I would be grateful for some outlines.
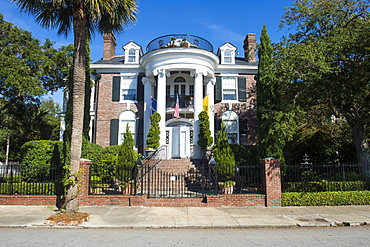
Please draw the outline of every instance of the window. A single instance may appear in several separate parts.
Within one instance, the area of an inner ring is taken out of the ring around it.
[[[186,83],[186,82],[185,78],[181,77],[177,77],[174,79],[174,83]]]
[[[129,76],[125,77],[122,77],[121,82],[121,100],[136,100],[136,95],[137,77],[135,76]]]
[[[122,144],[122,143],[124,139],[124,133],[126,132],[126,128],[128,124],[128,126],[132,134],[133,139],[135,144],[136,120],[136,115],[134,112],[130,111],[125,111],[121,113],[119,121],[119,134],[118,145]]]
[[[226,111],[222,116],[222,120],[224,123],[226,127],[227,136],[228,138],[228,142],[233,144],[237,144],[239,143],[238,138],[239,131],[238,116],[234,111]]]
[[[131,63],[135,63],[136,61],[136,52],[134,48],[131,48],[129,51],[128,58],[128,62]]]
[[[226,49],[224,53],[224,63],[232,63],[232,59],[231,50],[227,49]]]
[[[222,80],[222,100],[237,100],[237,84],[236,77],[223,77]]]
[[[194,85],[189,85],[189,95],[192,96],[194,95]]]

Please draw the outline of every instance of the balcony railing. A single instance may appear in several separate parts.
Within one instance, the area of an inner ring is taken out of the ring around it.
[[[146,50],[148,52],[158,49],[163,48],[190,47],[203,49],[208,51],[213,52],[213,47],[211,43],[204,39],[200,37],[191,35],[181,34],[170,34],[172,35],[167,35],[159,37],[153,40],[147,45]]]
[[[192,95],[180,95],[180,94],[178,95],[179,101],[179,108],[193,108],[193,100],[194,96]],[[169,108],[174,108],[176,103],[177,97],[177,95],[167,95],[166,98],[166,107]]]

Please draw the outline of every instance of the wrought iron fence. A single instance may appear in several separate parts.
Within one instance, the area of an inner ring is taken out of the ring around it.
[[[93,165],[91,171],[90,194],[97,195],[101,194],[108,195],[128,194],[137,195],[146,195],[153,198],[166,198],[203,197],[207,194],[217,194],[222,193],[219,182],[226,181],[225,173],[228,173],[228,179],[236,182],[234,190],[234,194],[256,193],[261,193],[261,183],[260,166],[256,165],[250,165],[230,167],[222,166],[213,166],[209,165],[207,160],[194,160],[191,168],[182,172],[175,172],[156,166],[162,160],[152,159],[147,161],[142,166],[128,167],[111,167],[103,169],[105,174],[99,174],[97,167]]]
[[[335,191],[347,191],[370,190],[370,177],[368,176],[370,169],[370,164],[341,163],[323,164],[302,163],[302,164],[282,166],[282,188],[283,192],[312,192]]]
[[[0,163],[0,194],[7,195],[61,195],[63,192],[62,181],[62,170],[60,166],[56,166],[39,168],[28,167],[25,165],[21,165],[17,162],[9,162],[9,164],[7,165]]]

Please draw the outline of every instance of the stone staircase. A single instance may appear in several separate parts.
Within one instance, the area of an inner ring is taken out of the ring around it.
[[[154,197],[197,197],[202,191],[202,184],[205,180],[204,175],[200,169],[189,159],[172,159],[168,160],[154,161],[152,160],[148,162],[143,170],[142,178],[139,190],[142,193]]]

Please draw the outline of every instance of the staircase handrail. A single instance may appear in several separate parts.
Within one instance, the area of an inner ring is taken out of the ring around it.
[[[192,158],[198,159],[205,159],[209,161],[211,157],[211,154],[209,154],[204,150],[202,148],[195,144],[192,144],[193,148]],[[200,158],[199,157],[195,157],[194,154],[194,148],[196,148],[201,153]]]

